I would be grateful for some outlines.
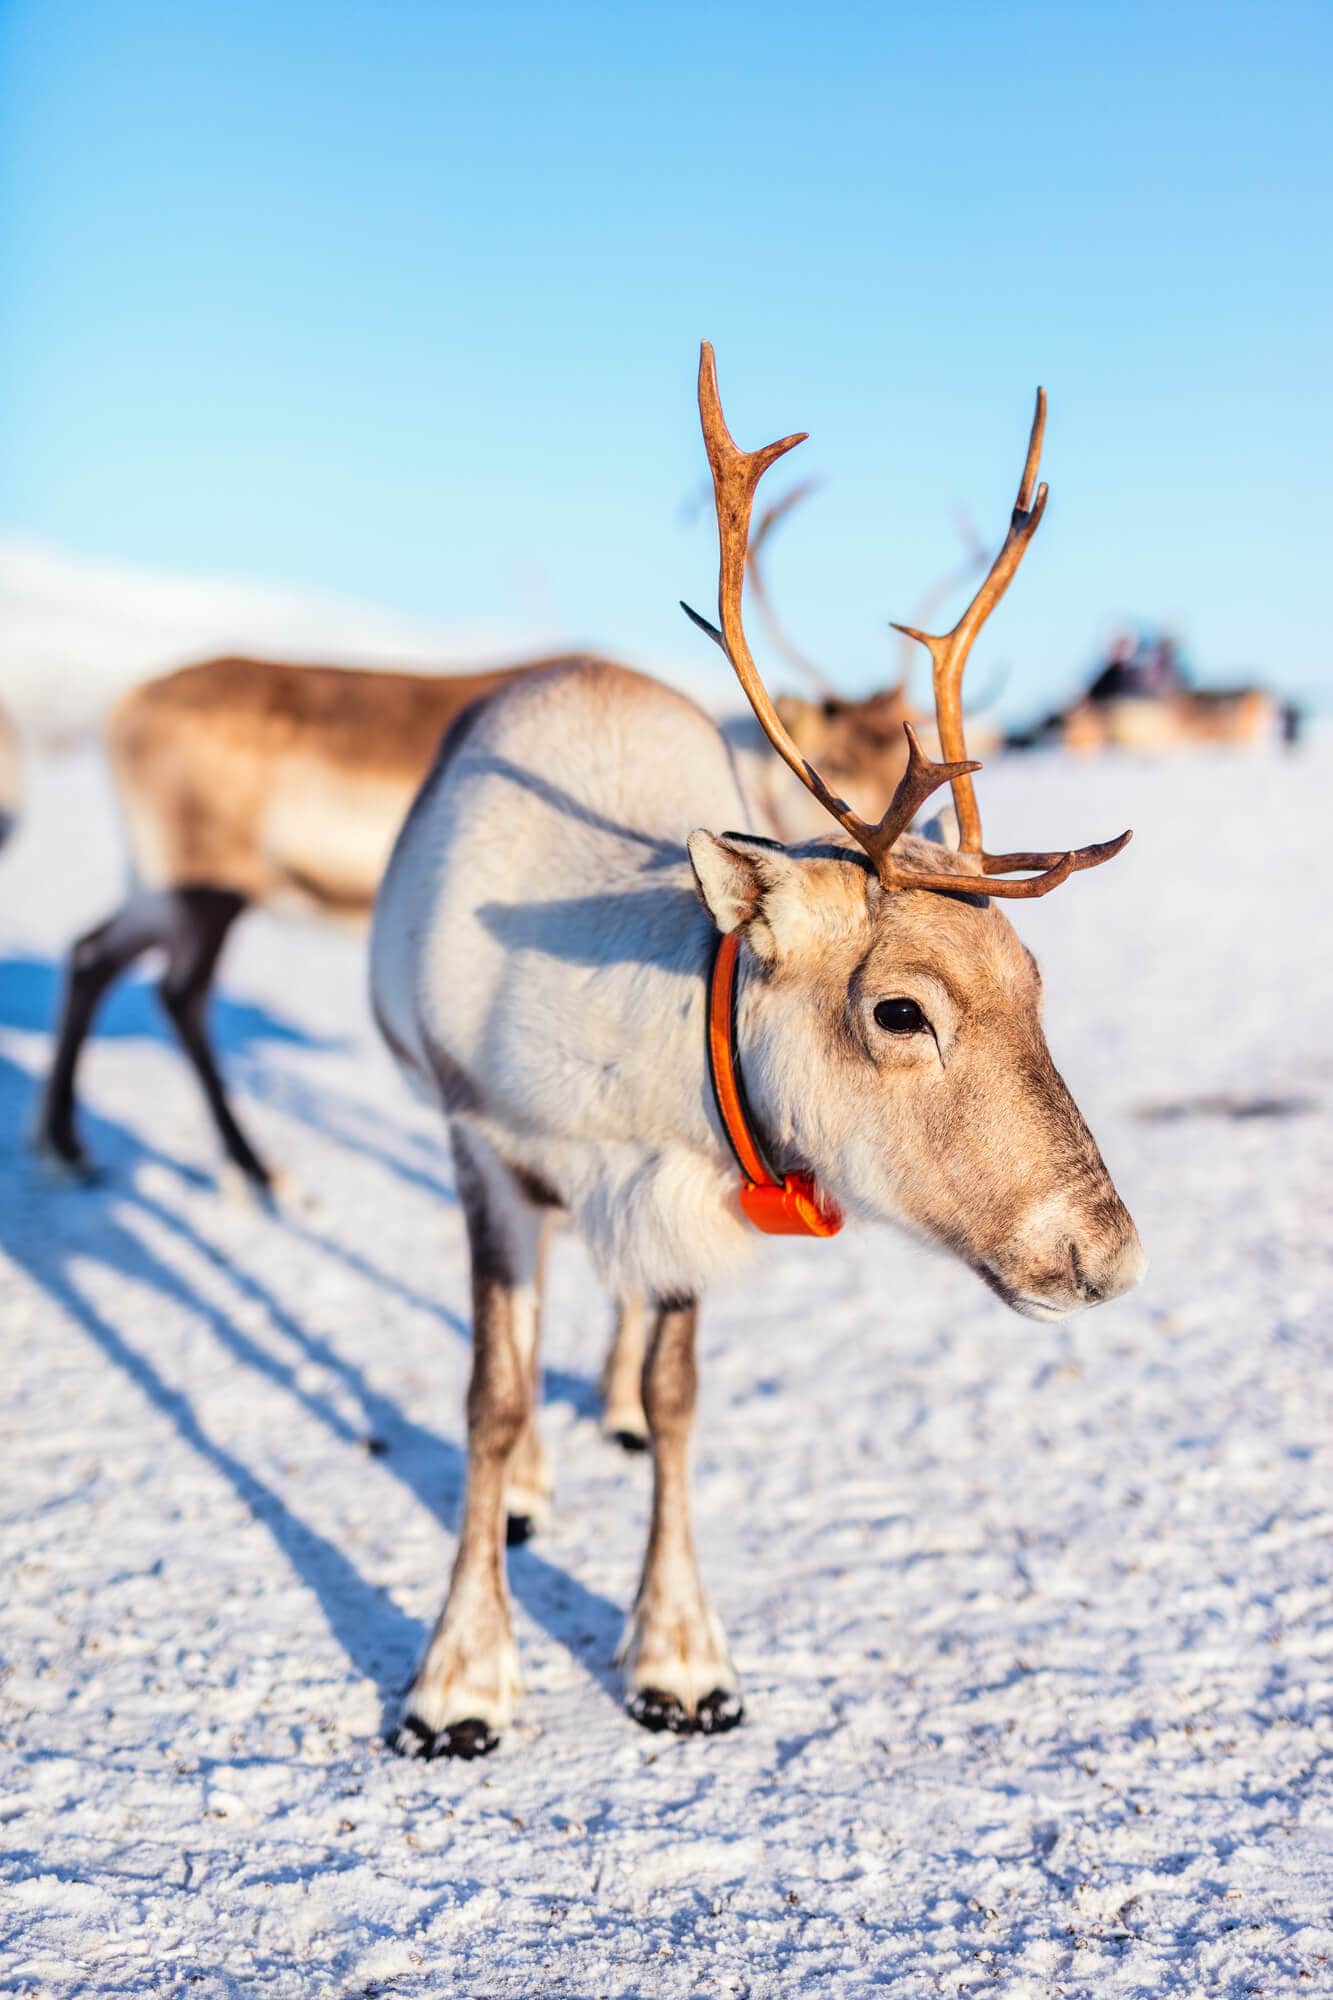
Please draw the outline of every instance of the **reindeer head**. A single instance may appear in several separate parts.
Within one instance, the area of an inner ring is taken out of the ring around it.
[[[790,849],[746,835],[694,833],[689,848],[702,898],[720,931],[742,930],[752,959],[743,1019],[747,1082],[771,1144],[784,1162],[810,1167],[845,1209],[907,1222],[961,1255],[1017,1311],[1049,1318],[1120,1294],[1138,1281],[1143,1263],[1137,1233],[1045,1045],[1036,965],[994,901],[1039,896],[1119,852],[1131,836],[1076,851],[990,855],[985,851],[962,729],[961,681],[972,640],[1009,583],[1041,517],[1048,489],[1035,485],[1046,408],[1041,391],[1009,534],[986,579],[953,631],[941,637],[911,631],[931,651],[938,732],[946,763],[931,762],[906,723],[907,765],[885,814],[872,824],[832,791],[783,726],[758,674],[742,629],[741,601],[754,492],[763,472],[800,439],[798,435],[748,454],[735,446],[722,417],[712,349],[705,343],[700,365],[700,409],[715,488],[720,544],[719,629],[689,612],[723,649],[772,745],[840,827],[845,838]],[[907,834],[925,798],[949,781],[962,837],[958,852]]]

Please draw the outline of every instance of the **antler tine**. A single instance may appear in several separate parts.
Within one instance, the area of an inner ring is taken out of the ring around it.
[[[986,875],[1004,874],[1017,870],[1049,870],[1063,863],[1067,856],[1057,853],[1022,852],[999,855],[982,854],[981,859],[982,870]],[[1132,830],[1127,830],[1116,839],[1072,851],[1072,866],[1069,872],[1080,872],[1101,865],[1118,855],[1127,845],[1132,837]]]
[[[749,541],[747,563],[752,597],[759,610],[772,645],[821,693],[828,696],[834,693],[833,685],[814,662],[792,643],[783,629],[770,600],[760,561],[761,554],[770,535],[781,520],[816,488],[817,481],[808,480],[799,483],[766,509]]]
[[[976,635],[1005,592],[1041,520],[1049,492],[1044,482],[1034,490],[1044,436],[1046,405],[1045,390],[1039,387],[1023,471],[1007,537],[975,596],[951,632],[935,636],[902,624],[896,628],[926,646],[931,655],[933,688],[939,734],[946,758],[964,759],[966,749],[961,697],[962,676]],[[953,783],[962,852],[983,853],[980,816],[970,778],[965,776]]]
[[[898,838],[909,828],[916,814],[929,796],[942,785],[982,769],[978,762],[935,763],[924,755],[912,724],[904,722],[908,747],[908,763],[887,810],[875,827],[864,827],[862,841],[886,886],[919,886],[918,878],[896,868],[891,862],[891,851]]]

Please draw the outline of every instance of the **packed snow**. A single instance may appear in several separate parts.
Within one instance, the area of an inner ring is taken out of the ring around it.
[[[200,1098],[155,1009],[149,968],[117,993],[84,1065],[85,1137],[107,1172],[95,1191],[55,1186],[22,1151],[67,941],[117,898],[122,860],[107,784],[93,752],[35,768],[22,829],[0,858],[0,1307],[5,1335],[0,1986],[42,1996],[569,1996],[1010,1995],[1017,1999],[1333,1993],[1329,1568],[1333,951],[1321,881],[1333,745],[1319,739],[1293,757],[1204,755],[1174,763],[1005,761],[983,781],[994,844],[1039,847],[1137,829],[1126,856],[1015,917],[1044,964],[1051,1044],[1141,1227],[1151,1269],[1130,1298],[1055,1327],[1014,1318],[964,1270],[885,1231],[758,1247],[747,1281],[705,1304],[696,1486],[702,1564],[732,1641],[749,1709],[744,1727],[719,1740],[650,1737],[626,1719],[611,1659],[642,1556],[650,1470],[600,1437],[595,1386],[610,1313],[575,1242],[558,1249],[545,1321],[546,1429],[559,1480],[551,1529],[508,1560],[527,1689],[511,1736],[483,1762],[411,1764],[387,1753],[380,1734],[443,1596],[461,1487],[468,1346],[466,1249],[441,1127],[404,1089],[369,1024],[359,937],[256,915],[237,928],[215,1014],[241,1112],[302,1192],[274,1215],[225,1195]]]

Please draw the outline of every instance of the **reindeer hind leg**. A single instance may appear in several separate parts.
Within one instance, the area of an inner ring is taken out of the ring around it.
[[[53,1059],[32,1135],[34,1149],[73,1177],[91,1181],[96,1171],[80,1140],[77,1127],[76,1075],[81,1053],[100,1004],[109,988],[144,950],[167,943],[173,919],[169,896],[137,887],[113,916],[76,941],[69,954]]]
[[[221,951],[233,923],[246,907],[246,899],[236,892],[200,887],[173,892],[167,967],[158,989],[160,1000],[200,1084],[225,1153],[250,1184],[266,1195],[272,1188],[272,1175],[235,1119],[209,1034],[207,1022],[208,999]]]
[[[549,1516],[552,1483],[549,1458],[538,1429],[537,1414],[541,1401],[540,1328],[541,1292],[554,1217],[548,1212],[542,1220],[532,1303],[523,1307],[530,1321],[529,1383],[527,1417],[507,1464],[504,1493],[507,1546],[521,1546],[545,1526]],[[520,1341],[529,1337],[527,1327],[518,1327]]]
[[[639,1294],[627,1293],[618,1298],[614,1333],[601,1376],[602,1418],[603,1435],[629,1453],[643,1453],[648,1447],[647,1423],[642,1402],[642,1380],[645,1346],[645,1302]]]

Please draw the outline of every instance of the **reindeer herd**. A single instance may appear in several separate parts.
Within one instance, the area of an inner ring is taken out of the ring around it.
[[[603,1384],[607,1430],[652,1452],[652,1526],[621,1653],[629,1714],[648,1729],[728,1731],[744,1712],[722,1626],[697,1572],[688,1456],[696,1393],[695,1327],[702,1294],[762,1248],[765,1231],[831,1236],[845,1220],[895,1223],[950,1250],[1014,1311],[1046,1320],[1119,1296],[1142,1274],[1139,1238],[1044,1042],[1039,973],[1001,904],[1047,894],[1120,853],[1130,835],[1090,846],[994,855],[985,849],[964,728],[963,677],[970,650],[1036,534],[1047,496],[1037,477],[1046,407],[1040,391],[1010,530],[964,614],[948,634],[900,627],[932,660],[933,719],[914,713],[903,684],[865,700],[769,698],[743,627],[743,583],[768,606],[751,515],[759,480],[800,438],[743,452],[725,426],[711,347],[703,346],[697,396],[717,512],[718,623],[689,614],[721,648],[748,702],[746,720],[720,728],[684,695],[623,665],[580,655],[454,679],[220,658],[138,687],[114,709],[106,737],[133,858],[133,886],[121,907],[74,946],[34,1142],[54,1171],[91,1179],[77,1120],[76,1068],[101,999],[130,964],[151,949],[163,954],[160,996],[234,1169],[266,1197],[274,1176],[237,1120],[208,1031],[208,996],[228,932],[249,907],[288,904],[336,917],[371,917],[370,984],[377,1028],[407,1082],[446,1122],[470,1244],[474,1326],[466,1494],[448,1594],[391,1738],[404,1755],[473,1757],[493,1748],[512,1718],[520,1682],[505,1577],[505,1547],[541,1525],[551,1481],[536,1422],[541,1275],[548,1236],[561,1218],[578,1231],[619,1308]],[[957,838],[914,825],[931,796],[950,786]]]

